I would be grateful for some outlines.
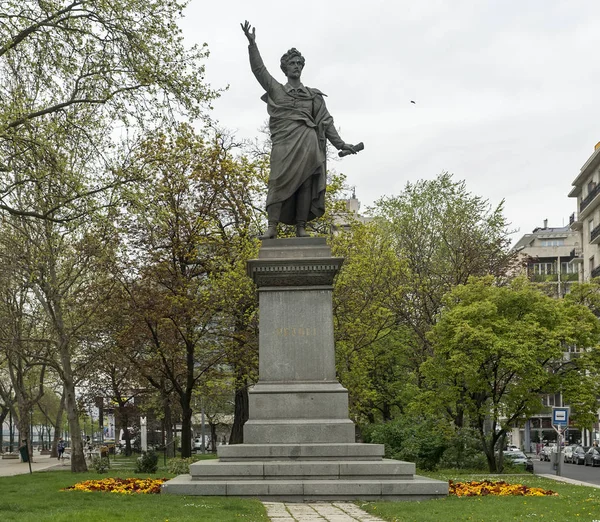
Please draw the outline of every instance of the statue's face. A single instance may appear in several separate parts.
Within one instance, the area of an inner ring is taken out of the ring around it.
[[[286,64],[286,76],[290,79],[296,79],[300,78],[303,69],[302,60],[297,56],[293,56]]]

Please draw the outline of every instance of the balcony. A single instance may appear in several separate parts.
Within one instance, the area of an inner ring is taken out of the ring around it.
[[[571,249],[570,255],[571,259],[569,262],[570,264],[579,263],[583,263],[583,252],[582,248],[578,247],[577,247],[572,250]]]
[[[600,193],[600,185],[596,185],[593,189],[589,191],[587,196],[580,202],[579,213],[580,211],[580,215],[584,210]]]
[[[559,278],[558,274],[535,274],[530,277],[531,281],[543,283],[544,282],[558,282]],[[560,276],[560,282],[567,282],[578,281],[578,273],[561,273]]]
[[[578,217],[576,213],[574,213],[576,212],[572,213],[569,219],[569,225],[571,230],[581,230],[583,223]]]
[[[599,277],[600,275],[600,266],[598,266],[591,271],[591,276],[592,278]]]
[[[597,225],[590,233],[590,243],[592,244],[596,244],[600,243],[600,225]]]

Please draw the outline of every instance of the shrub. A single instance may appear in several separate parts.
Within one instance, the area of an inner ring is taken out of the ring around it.
[[[440,467],[444,468],[465,469],[487,471],[488,467],[487,461],[479,438],[475,431],[464,427],[462,430],[456,432],[450,439],[447,447],[439,463]]]
[[[105,473],[110,467],[109,459],[106,457],[102,457],[94,456],[92,460],[92,466],[97,473]]]
[[[384,444],[386,457],[414,462],[419,469],[432,470],[436,468],[448,445],[448,435],[434,420],[424,417],[405,416],[383,424],[376,425],[364,431],[366,442]]]
[[[178,474],[189,474],[189,467],[195,460],[191,458],[173,458],[169,459],[167,464],[169,473]]]
[[[137,460],[135,472],[138,473],[155,473],[158,468],[158,455],[153,451],[149,451],[143,453]]]

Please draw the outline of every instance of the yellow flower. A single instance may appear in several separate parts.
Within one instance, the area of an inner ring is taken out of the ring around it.
[[[124,494],[143,494],[152,493],[156,494],[160,492],[162,484],[168,480],[164,478],[156,479],[147,479],[129,478],[125,479],[117,478],[106,478],[108,479],[83,481],[63,490],[74,490],[91,492],[94,491],[100,491]]]

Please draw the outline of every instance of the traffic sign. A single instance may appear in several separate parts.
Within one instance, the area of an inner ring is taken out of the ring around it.
[[[569,407],[554,407],[552,417],[552,424],[556,426],[567,427],[569,419]]]

